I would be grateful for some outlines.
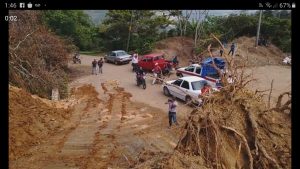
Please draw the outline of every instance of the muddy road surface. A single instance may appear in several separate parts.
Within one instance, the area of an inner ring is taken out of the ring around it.
[[[171,129],[167,129],[167,113],[159,109],[142,103],[129,101],[132,95],[119,86],[114,81],[105,83],[99,86],[103,92],[98,93],[93,85],[83,85],[73,90],[71,97],[74,103],[72,109],[71,117],[57,133],[53,135],[43,139],[36,145],[27,150],[25,155],[21,156],[15,156],[15,158],[10,160],[10,168],[18,169],[25,168],[37,169],[41,168],[48,169],[78,169],[86,169],[128,168],[134,167],[140,154],[148,151],[166,153],[172,153],[177,143],[180,133],[180,126],[175,126]]]

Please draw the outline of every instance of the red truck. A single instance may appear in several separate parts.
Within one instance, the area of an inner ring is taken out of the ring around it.
[[[147,54],[142,56],[139,60],[138,62],[138,66],[143,68],[144,70],[148,71],[152,71],[153,68],[154,70],[155,64],[156,63],[158,63],[159,67],[163,70],[165,68],[166,64],[169,64],[173,65],[171,61],[165,60],[163,57],[163,53],[150,53],[152,54]]]

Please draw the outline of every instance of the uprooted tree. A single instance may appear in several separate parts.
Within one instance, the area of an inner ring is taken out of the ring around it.
[[[185,126],[185,134],[180,140],[176,148],[181,153],[188,155],[198,156],[204,160],[206,167],[211,168],[290,168],[291,164],[291,158],[290,119],[288,115],[282,112],[287,109],[290,110],[290,99],[282,106],[281,101],[284,94],[290,95],[290,91],[279,96],[278,102],[275,108],[265,110],[266,105],[262,100],[261,96],[250,91],[245,88],[247,84],[253,80],[250,75],[245,75],[243,66],[238,66],[234,64],[234,59],[225,55],[224,57],[228,64],[228,72],[222,75],[222,80],[224,87],[221,91],[204,98],[205,103],[201,108],[197,108],[193,110]],[[229,84],[227,81],[229,74],[233,77],[234,82]],[[211,51],[209,46],[208,51]]]
[[[25,89],[34,94],[37,94],[43,97],[49,97],[53,88],[59,88],[62,97],[66,96],[67,92],[67,76],[66,72],[67,68],[67,63],[69,58],[69,54],[72,50],[72,46],[64,40],[48,31],[48,28],[41,24],[40,11],[10,11],[11,15],[18,16],[18,22],[9,22],[9,83]]]

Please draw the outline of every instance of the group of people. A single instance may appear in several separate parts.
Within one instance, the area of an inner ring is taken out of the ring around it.
[[[176,67],[179,63],[179,62],[176,55],[172,58],[171,62],[173,63],[165,62],[165,64],[164,64],[162,69],[157,62],[156,64],[155,62],[154,68],[152,70],[154,78],[153,79],[152,83],[153,85],[158,81],[160,80],[161,76],[161,75],[165,75],[170,73],[172,69],[172,64],[175,65],[174,67]],[[137,77],[140,77],[140,75],[144,75],[145,71],[142,69],[143,68],[138,66],[138,62],[139,58],[138,59],[138,54],[136,51],[133,53],[132,62],[132,69],[136,74]]]
[[[92,65],[92,74],[97,75],[101,73],[102,75],[103,71],[102,69],[103,65],[103,58],[99,58],[101,59],[97,61],[96,59],[93,60]]]
[[[236,44],[234,43],[232,43],[230,47],[230,50],[228,54],[228,55],[232,54],[230,55],[233,56],[235,52],[236,48]],[[220,56],[222,56],[224,52],[223,48],[221,46],[220,51]],[[225,45],[223,43],[223,45],[225,49]]]
[[[178,125],[180,124],[178,124],[176,116],[178,104],[175,97],[170,98],[165,104],[168,104],[168,117],[169,127],[167,128],[171,128],[173,124]],[[138,54],[135,52],[133,55],[132,61],[132,65],[133,69],[138,77],[141,77],[145,75],[145,71],[142,69],[143,68],[138,66]],[[207,83],[205,83],[201,90],[201,92],[198,97],[198,106],[202,106],[203,104],[203,98],[209,95],[212,91],[212,87]],[[103,68],[103,58],[99,58],[101,59],[97,61],[95,58],[92,63],[92,74],[98,75],[97,74],[99,73],[103,74],[102,66]],[[159,80],[160,76],[158,75],[161,75],[163,70],[161,68],[158,63],[155,63],[155,66],[153,70],[152,70],[154,77],[152,84],[155,84],[156,81]],[[234,42],[233,44],[232,42],[231,48],[228,54],[228,56],[231,52],[233,56],[235,48]],[[177,56],[173,56],[172,63],[178,65],[178,61]],[[233,77],[229,76],[230,80],[229,83],[232,83],[232,78]],[[170,65],[166,65],[164,66],[170,68]],[[222,57],[223,52],[220,51]]]

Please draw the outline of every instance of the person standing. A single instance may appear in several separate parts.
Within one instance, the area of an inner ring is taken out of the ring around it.
[[[178,103],[176,101],[175,97],[172,97],[172,99],[169,99],[167,103],[164,103],[169,105],[169,110],[168,114],[169,120],[169,128],[171,128],[171,127],[174,122],[177,126],[178,124],[176,116],[176,109],[178,105]]]
[[[220,51],[220,56],[224,55],[223,54],[223,48],[221,46]]]
[[[173,63],[175,69],[178,67],[179,63],[177,56],[176,54],[172,59],[172,63]]]
[[[235,45],[236,44],[232,43],[230,50],[228,54],[228,56],[231,52],[232,53],[232,57],[235,51]]]
[[[208,83],[204,83],[204,85],[202,89],[201,90],[201,95],[203,96],[207,95],[211,93],[211,87]]]
[[[152,84],[153,86],[158,79],[156,78],[160,77],[160,76],[162,73],[162,71],[158,64],[159,63],[155,63],[155,66],[153,70],[152,70],[154,77]]]
[[[138,66],[138,54],[136,52],[133,54],[132,61],[132,65],[133,71],[137,71],[138,69],[137,70]]]
[[[103,65],[103,58],[100,58],[99,62],[98,60],[99,73],[103,74],[101,73],[103,73],[102,69]]]
[[[96,74],[97,76],[97,61],[95,58],[94,61],[92,63],[92,74]]]

